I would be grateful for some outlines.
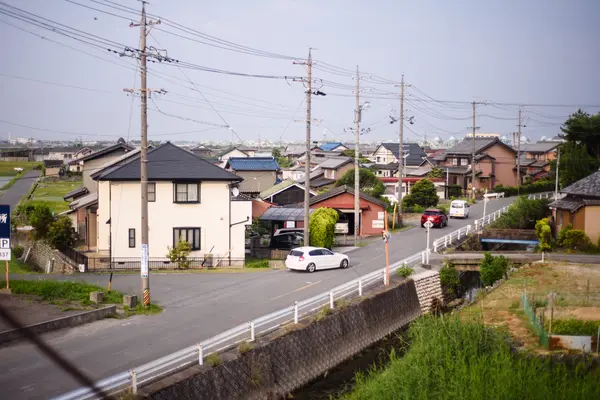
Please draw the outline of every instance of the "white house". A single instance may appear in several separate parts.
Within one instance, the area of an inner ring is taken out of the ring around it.
[[[192,246],[191,257],[204,257],[210,255],[215,259],[223,259],[222,266],[230,259],[232,263],[242,264],[245,256],[245,227],[252,224],[252,202],[232,195],[242,178],[220,168],[187,151],[168,142],[148,152],[148,196],[149,258],[165,258],[169,246],[175,246],[179,240],[188,241]],[[110,254],[110,258],[141,257],[141,237],[140,222],[141,206],[139,153],[94,174],[93,179],[98,180],[97,240],[98,244],[97,251]]]

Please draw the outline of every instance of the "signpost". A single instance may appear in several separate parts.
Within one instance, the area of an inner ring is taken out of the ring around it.
[[[10,205],[0,205],[0,260],[5,260],[6,276],[6,286],[7,292],[9,289],[9,262],[11,259],[10,234],[11,233],[10,214]]]
[[[487,204],[489,200],[489,198],[484,196],[484,208],[483,213],[482,226],[485,226],[485,220]]]
[[[424,227],[426,228],[427,242],[426,253],[427,251],[427,263],[429,263],[430,243],[430,230],[433,226],[433,223],[429,220],[424,223]]]
[[[382,233],[382,237],[385,243],[386,268],[385,269],[385,285],[388,286],[390,282],[389,269],[389,259],[388,244],[390,236],[390,233],[387,228],[387,212],[384,212],[384,230]]]

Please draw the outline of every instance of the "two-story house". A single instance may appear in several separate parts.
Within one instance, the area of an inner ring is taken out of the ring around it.
[[[191,257],[204,257],[208,255],[238,263],[243,262],[245,255],[245,226],[251,224],[252,204],[247,199],[233,196],[236,192],[233,188],[241,182],[242,178],[208,162],[188,151],[168,142],[148,152],[148,195],[149,258],[165,258],[169,247],[175,246],[180,240],[188,241],[192,247]],[[140,162],[138,153],[118,163],[111,165],[93,176],[98,183],[98,206],[97,213],[98,251],[115,258],[132,257],[141,257],[140,230],[141,203],[140,198]]]
[[[238,145],[226,149],[222,151],[222,152],[218,154],[218,158],[220,162],[220,166],[224,169],[228,160],[233,157],[237,158],[254,157],[257,150],[243,145]]]
[[[516,182],[516,150],[503,142],[497,137],[475,137],[475,139],[467,138],[448,149],[443,153],[432,158],[435,165],[447,172],[449,185],[459,185],[466,191],[472,182],[472,155],[474,149],[475,155],[475,181],[473,185],[476,190],[489,190],[497,185],[514,186]]]
[[[257,197],[261,191],[265,190],[273,186],[279,182],[281,177],[280,168],[274,157],[246,157],[242,158],[234,157],[230,157],[225,165],[225,169],[244,179],[240,184],[239,189],[241,193],[248,195],[252,197]]]
[[[546,175],[550,170],[550,161],[555,160],[557,155],[557,147],[561,144],[557,142],[538,141],[537,143],[520,144],[520,152],[519,164],[521,168],[521,174],[529,176],[533,180],[539,179]]]
[[[400,149],[399,143],[381,143],[374,152],[372,158],[376,164],[371,167],[378,177],[392,177],[397,176],[398,170],[398,164]],[[409,169],[420,167],[427,155],[423,149],[416,143],[403,143],[403,166]]]
[[[342,152],[349,149],[344,144],[340,142],[328,142],[330,143],[325,143],[319,146],[320,149],[324,151],[331,151]]]

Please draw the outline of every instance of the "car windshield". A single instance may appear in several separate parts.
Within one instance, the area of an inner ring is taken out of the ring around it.
[[[451,205],[452,208],[463,208],[463,203],[461,202],[453,202]]]
[[[424,212],[424,215],[429,216],[435,216],[439,215],[439,211],[428,210]]]
[[[303,255],[303,252],[301,251],[296,250],[292,250],[290,253],[291,256],[294,256],[299,257]]]

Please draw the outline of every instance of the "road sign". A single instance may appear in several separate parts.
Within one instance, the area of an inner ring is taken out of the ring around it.
[[[432,228],[433,227],[433,223],[431,221],[427,221],[424,223],[424,227],[428,229]]]
[[[0,249],[9,249],[11,248],[10,243],[10,238],[0,238]]]
[[[11,250],[9,249],[0,249],[0,260],[9,261],[11,260]]]
[[[383,211],[379,212],[378,213],[378,220],[384,220],[384,218],[385,212]]]
[[[383,229],[385,225],[384,222],[384,220],[372,220],[372,228],[375,229]]]
[[[0,238],[5,238],[10,239],[10,205],[0,205]]]

